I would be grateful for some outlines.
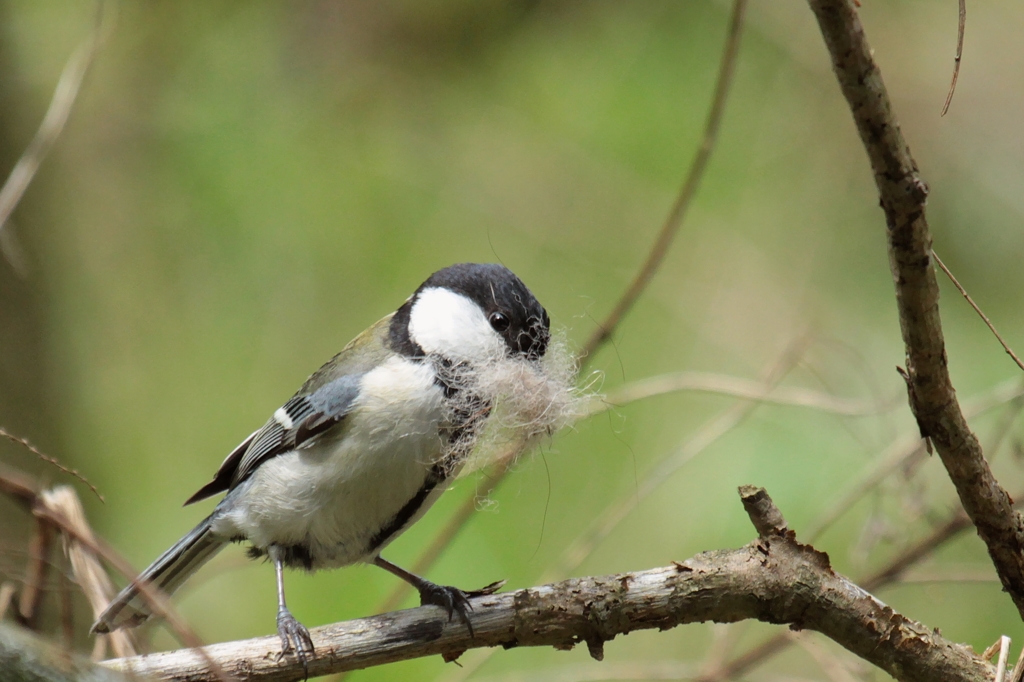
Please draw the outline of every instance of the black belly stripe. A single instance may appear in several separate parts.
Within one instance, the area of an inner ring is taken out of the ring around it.
[[[389,539],[403,528],[412,518],[422,506],[429,494],[447,478],[447,470],[442,461],[433,465],[420,489],[399,511],[392,519],[371,538],[367,552],[373,552],[379,548]]]
[[[481,399],[467,401],[468,408],[456,409],[454,424],[442,430],[441,435],[448,443],[449,454],[431,467],[420,489],[399,511],[392,519],[373,536],[368,544],[367,553],[374,552],[405,527],[421,508],[427,497],[457,469],[458,460],[468,454],[460,451],[459,445],[471,439],[483,420],[490,413],[490,404]],[[445,400],[451,400],[461,389],[452,379],[454,363],[445,358],[436,358],[434,383],[442,389]],[[395,339],[395,328],[403,327],[394,323],[402,313],[402,308],[392,322],[392,344],[401,347],[400,339]],[[422,350],[418,346],[405,354],[417,359],[423,358]]]
[[[290,568],[302,568],[308,571],[313,571],[314,567],[314,562],[309,545],[296,544],[298,545],[275,545],[280,551],[280,556],[284,565]],[[252,546],[247,549],[248,558],[255,560],[268,555],[268,549]]]

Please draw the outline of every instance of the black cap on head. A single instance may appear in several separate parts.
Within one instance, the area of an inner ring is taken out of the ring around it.
[[[498,264],[461,263],[447,267],[434,273],[419,287],[414,295],[400,308],[392,322],[391,339],[395,349],[408,355],[422,355],[422,349],[416,349],[408,337],[408,316],[411,305],[422,290],[435,287],[448,289],[464,295],[478,304],[494,330],[502,336],[511,354],[519,353],[530,359],[538,359],[545,354],[550,337],[550,322],[547,312],[521,280],[507,268]]]

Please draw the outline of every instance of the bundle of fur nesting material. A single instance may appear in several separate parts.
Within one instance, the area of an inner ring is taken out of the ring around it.
[[[583,416],[592,397],[586,387],[577,387],[578,361],[561,333],[550,340],[545,354],[539,361],[520,356],[510,357],[504,353],[473,364],[457,364],[443,369],[445,383],[453,389],[453,398],[446,409],[445,421],[449,425],[445,459],[453,469],[466,474],[493,463],[514,461],[542,439],[573,423]]]

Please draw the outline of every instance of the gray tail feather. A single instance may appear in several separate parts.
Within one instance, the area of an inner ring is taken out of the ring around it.
[[[213,534],[211,528],[211,517],[207,517],[173,546],[165,552],[113,599],[91,628],[92,633],[106,633],[124,627],[134,627],[145,621],[153,612],[149,601],[139,588],[139,583],[144,582],[151,588],[156,588],[166,594],[172,593],[192,574],[216,554],[228,541]]]

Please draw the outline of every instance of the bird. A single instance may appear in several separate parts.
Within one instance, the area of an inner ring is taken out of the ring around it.
[[[483,443],[502,401],[508,398],[514,407],[505,410],[502,423],[521,437],[504,441],[525,444],[535,433],[550,432],[558,411],[558,394],[566,394],[566,378],[543,369],[551,335],[549,314],[514,272],[499,264],[460,263],[433,272],[398,309],[369,327],[308,378],[301,388],[225,458],[212,480],[190,497],[186,506],[224,492],[211,514],[159,557],[111,601],[92,626],[93,634],[139,625],[153,614],[148,587],[169,594],[231,542],[247,542],[250,558],[264,558],[274,565],[277,582],[277,628],[283,656],[293,652],[303,664],[316,652],[308,629],[293,616],[286,603],[283,572],[286,567],[312,571],[365,563],[381,567],[417,589],[422,604],[442,607],[450,621],[456,613],[472,633],[470,597],[496,592],[501,582],[473,592],[434,583],[384,559],[380,552],[427,512]]]

